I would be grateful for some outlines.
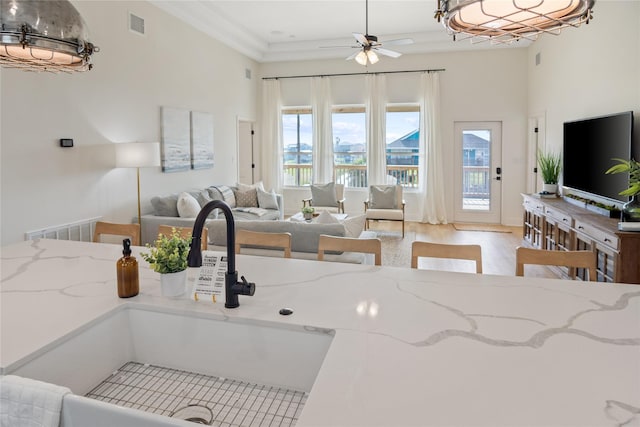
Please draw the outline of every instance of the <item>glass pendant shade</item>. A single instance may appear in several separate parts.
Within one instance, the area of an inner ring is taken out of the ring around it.
[[[1,0],[0,5],[0,64],[5,67],[34,71],[68,72],[73,71],[86,71],[92,68],[90,60],[93,53],[100,49],[89,42],[87,26],[77,10],[68,0]]]
[[[356,55],[355,60],[361,65],[367,65],[367,55],[363,50]]]
[[[440,6],[436,13],[436,19],[441,19],[448,31],[454,34],[464,34],[470,37],[483,38],[498,42],[510,42],[521,38],[535,40],[540,33],[547,33],[558,34],[562,28],[572,26],[576,27],[590,20],[592,15],[592,10],[595,0],[440,0]]]
[[[368,51],[367,52],[367,57],[370,63],[373,64],[377,63],[379,61],[379,57],[378,56],[374,51],[370,50]]]

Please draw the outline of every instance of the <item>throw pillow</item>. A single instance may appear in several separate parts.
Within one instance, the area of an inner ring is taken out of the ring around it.
[[[174,194],[167,196],[156,196],[151,199],[151,203],[154,209],[154,214],[157,216],[178,217],[179,215],[177,208],[178,194]]]
[[[397,209],[396,202],[396,186],[370,186],[370,194],[369,207],[373,209]]]
[[[237,207],[258,207],[257,193],[256,189],[251,189],[247,191],[235,191],[235,198]]]
[[[234,191],[229,187],[227,186],[221,185],[215,187],[222,195],[222,200],[226,202],[229,206],[230,208],[234,208],[238,205],[237,204]]]
[[[265,191],[264,186],[262,181],[260,181],[254,184],[247,184],[237,183],[236,188],[240,191],[245,192],[253,189]]]
[[[198,192],[194,195],[195,198],[198,202],[201,207],[203,207],[208,203],[213,200],[210,196],[210,194],[207,190],[203,190]]]
[[[364,229],[365,225],[366,214],[362,214],[357,216],[349,217],[342,221],[345,228],[345,237],[359,238],[362,233]]]
[[[201,209],[201,207],[197,200],[190,194],[186,192],[181,192],[178,198],[177,205],[177,209],[180,217],[189,218],[193,218],[197,217]]]
[[[313,221],[317,223],[323,224],[327,224],[337,223],[341,222],[327,211],[322,211]]]
[[[331,182],[327,184],[313,184],[310,186],[311,190],[313,206],[322,207],[338,207],[336,191],[335,188],[335,182]]]
[[[277,210],[278,208],[277,198],[275,192],[271,191],[272,192],[267,192],[257,187],[257,190],[258,207],[265,209],[273,209]]]

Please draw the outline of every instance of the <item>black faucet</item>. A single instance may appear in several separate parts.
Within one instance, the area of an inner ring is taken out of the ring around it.
[[[214,200],[204,205],[196,218],[192,232],[192,239],[187,261],[188,261],[188,267],[202,267],[201,238],[204,224],[208,216],[213,210],[217,208],[222,210],[225,217],[227,229],[227,271],[225,275],[225,292],[226,296],[225,305],[226,308],[235,308],[239,306],[238,295],[244,295],[253,296],[255,292],[255,284],[248,282],[242,275],[242,282],[238,282],[238,273],[235,269],[235,225],[233,216],[230,207],[224,201]]]

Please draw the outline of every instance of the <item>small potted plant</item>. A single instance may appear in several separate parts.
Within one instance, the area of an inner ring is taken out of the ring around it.
[[[156,272],[161,273],[161,286],[162,294],[166,296],[177,296],[181,295],[185,292],[187,261],[188,254],[190,249],[191,237],[187,238],[183,238],[175,228],[172,228],[172,233],[169,237],[160,233],[153,246],[147,244],[148,253],[141,253],[142,258],[149,263],[151,268]]]
[[[618,163],[610,168],[604,173],[611,174],[629,172],[628,188],[619,192],[620,195],[632,197],[629,201],[623,205],[621,217],[622,221],[640,222],[640,200],[638,197],[640,194],[640,162],[633,159],[627,160],[618,158],[614,158]]]
[[[537,161],[543,181],[543,190],[541,194],[551,194],[555,195],[557,192],[557,187],[559,175],[561,168],[561,155],[551,152],[546,152],[538,151],[538,156]]]
[[[304,206],[302,209],[303,216],[305,220],[310,220],[313,218],[313,214],[315,210],[312,206]]]

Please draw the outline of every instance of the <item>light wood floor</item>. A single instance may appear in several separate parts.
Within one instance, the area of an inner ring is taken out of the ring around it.
[[[492,229],[500,231],[463,231],[456,229],[453,224],[439,225],[424,224],[415,222],[406,222],[404,240],[401,235],[400,223],[394,222],[377,221],[370,223],[370,230],[380,231],[383,248],[382,261],[383,265],[387,265],[410,268],[410,261],[411,241],[418,240],[454,244],[478,244],[482,246],[483,266],[483,273],[515,276],[515,249],[522,244],[522,227],[492,226],[475,225],[465,226],[466,229],[475,229],[479,230]],[[420,258],[418,267],[454,271],[475,272],[474,262],[466,261],[432,259]],[[546,267],[534,266],[527,266],[524,273],[528,276],[557,278],[556,274]]]

